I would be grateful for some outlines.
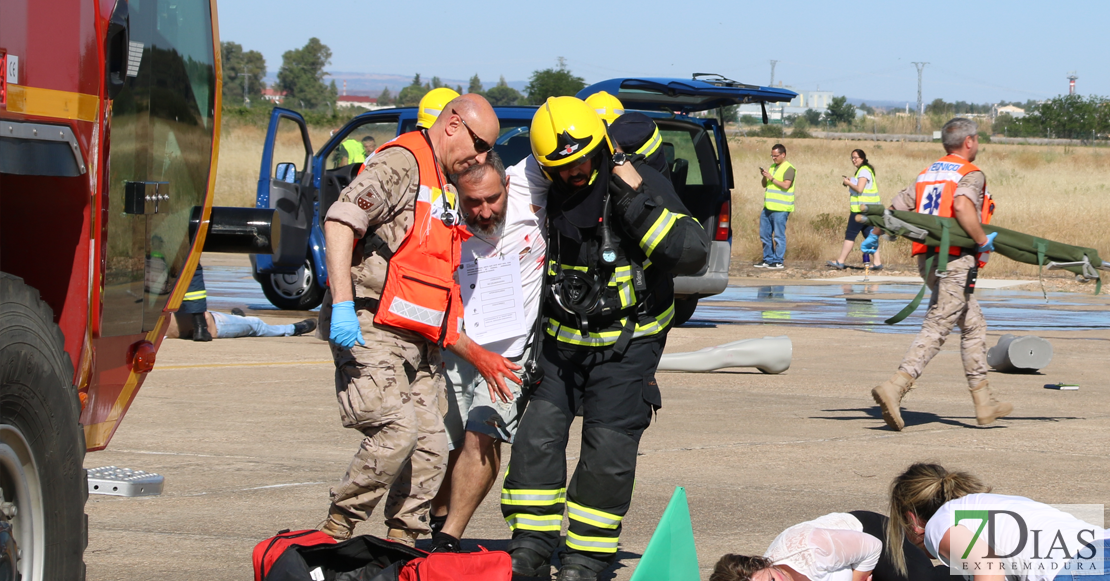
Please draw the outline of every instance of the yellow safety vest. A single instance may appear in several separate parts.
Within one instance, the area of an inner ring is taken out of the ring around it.
[[[346,139],[339,145],[347,152],[348,164],[363,163],[366,158],[365,149],[360,141],[352,139]]]
[[[881,201],[877,186],[877,181],[874,174],[874,170],[869,168],[872,177],[869,180],[862,193],[858,193],[850,187],[850,211],[854,213],[860,213],[860,204],[880,204]],[[854,177],[858,179],[860,172],[863,169],[863,165],[855,171]]]
[[[794,195],[796,180],[796,167],[795,169],[795,178],[792,182],[789,189],[784,191],[779,189],[772,180],[768,180],[765,192],[765,208],[772,211],[779,211],[794,212]],[[787,170],[795,167],[785,160],[782,164],[772,165],[769,173],[773,176],[774,180],[783,181]]]

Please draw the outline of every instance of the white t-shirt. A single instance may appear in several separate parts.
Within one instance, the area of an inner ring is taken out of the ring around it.
[[[882,552],[882,542],[874,536],[864,533],[862,525],[856,517],[847,513],[832,513],[813,520],[795,525],[785,530],[771,543],[764,556],[777,565],[786,565],[806,576],[812,581],[851,581],[853,570],[874,571]]]
[[[500,238],[486,238],[471,229],[473,236],[462,244],[461,261],[498,256],[517,256],[521,266],[521,281],[523,288],[525,319],[528,323],[526,335],[493,342],[483,347],[505,357],[516,357],[522,354],[540,311],[542,292],[543,270],[547,248],[544,230],[546,218],[546,203],[549,184],[534,158],[530,157],[505,171],[509,181],[505,223]],[[533,212],[532,206],[539,209]]]
[[[852,185],[859,185],[859,178],[866,178],[869,186],[874,183],[874,176],[870,169],[866,167],[863,167],[858,169],[858,175],[851,178],[849,178]],[[856,192],[855,190],[851,190],[850,194],[853,196],[861,195],[863,192]]]
[[[943,561],[938,552],[939,544],[945,534],[955,523],[955,511],[976,510],[1006,510],[1019,514],[1027,525],[1026,546],[1014,556],[1003,560],[1007,571],[1017,571],[1012,575],[1007,573],[1007,579],[1022,579],[1030,581],[1051,581],[1069,559],[1059,548],[1048,554],[1058,530],[1062,535],[1068,551],[1073,557],[1088,541],[1106,538],[1106,529],[1084,522],[1072,515],[1047,505],[1023,497],[981,493],[973,494],[945,503],[926,524],[924,543],[930,555]],[[995,519],[995,538],[988,538],[988,529],[984,527],[978,539],[989,542],[997,554],[1004,555],[1011,553],[1018,547],[1021,531],[1016,519],[1001,515]],[[974,534],[979,527],[980,520],[963,519],[960,523]],[[1033,530],[1041,530],[1035,544]],[[1081,531],[1090,531],[1082,533],[1082,543],[1076,538]]]

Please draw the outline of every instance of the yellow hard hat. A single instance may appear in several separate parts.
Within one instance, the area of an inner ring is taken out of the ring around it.
[[[530,126],[530,139],[532,152],[536,159],[545,169],[552,170],[571,164],[592,154],[602,145],[611,153],[612,149],[605,124],[594,109],[576,97],[550,97],[536,112]]]
[[[430,128],[444,108],[450,101],[460,96],[460,94],[449,88],[441,87],[430,90],[420,101],[418,107],[417,122],[416,126],[419,128]]]
[[[611,124],[615,119],[624,113],[624,107],[620,100],[614,96],[604,91],[601,91],[588,97],[585,101],[587,105],[594,109],[597,113],[607,124]]]

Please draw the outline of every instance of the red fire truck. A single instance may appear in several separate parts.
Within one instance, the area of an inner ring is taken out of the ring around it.
[[[203,248],[268,253],[272,210],[212,209],[220,121],[221,68],[215,0],[4,0],[0,26],[0,295],[0,579],[67,580],[84,579],[83,551],[87,542],[85,452],[106,447],[153,364],[172,312],[178,308]]]

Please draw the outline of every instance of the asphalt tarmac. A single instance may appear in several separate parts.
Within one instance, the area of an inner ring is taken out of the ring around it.
[[[888,431],[868,391],[894,372],[913,335],[879,332],[866,326],[802,324],[805,320],[747,316],[743,311],[793,312],[761,301],[793,301],[801,313],[815,310],[806,297],[745,296],[761,281],[736,278],[736,297],[696,314],[692,325],[671,330],[666,352],[690,351],[747,338],[786,335],[793,341],[793,365],[782,375],[765,375],[753,369],[730,369],[704,374],[659,372],[664,406],[641,441],[635,498],[624,525],[617,565],[605,576],[629,580],[676,486],[686,487],[703,579],[723,553],[760,554],[785,527],[831,512],[864,509],[886,512],[889,481],[911,462],[927,460],[974,472],[1001,493],[1027,496],[1046,503],[1099,504],[1110,501],[1110,461],[1106,453],[1110,432],[1110,328],[1089,322],[1085,331],[1053,325],[1054,308],[1025,308],[1027,296],[1013,297],[1015,309],[1025,311],[1030,329],[1053,344],[1054,360],[1038,374],[989,373],[991,385],[1016,407],[1013,415],[987,428],[977,427],[962,371],[956,335],[950,339],[904,402],[905,432]],[[131,498],[91,495],[88,502],[89,544],[85,554],[89,579],[245,580],[252,577],[251,554],[254,545],[282,529],[315,528],[326,515],[328,488],[342,476],[361,436],[341,427],[334,394],[333,369],[326,343],[309,337],[224,339],[206,343],[166,339],[155,366],[107,450],[87,455],[86,468],[114,465],[165,475],[165,491],[158,497]],[[499,514],[499,481],[466,530],[464,548],[504,549],[510,532]],[[313,314],[258,310],[248,311],[274,323],[287,323]],[[1067,295],[1101,318],[1110,299]],[[218,308],[265,306],[242,296],[215,303]],[[384,536],[382,522],[375,517],[356,532]],[[1047,390],[1045,383],[1078,383],[1078,392]],[[580,440],[572,434],[567,466],[574,466]],[[1010,319],[1004,332],[1027,335]],[[1003,332],[991,329],[988,340],[992,346]],[[221,262],[205,256],[206,271]]]

